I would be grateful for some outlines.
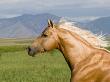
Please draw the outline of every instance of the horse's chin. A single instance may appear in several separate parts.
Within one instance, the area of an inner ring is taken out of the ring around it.
[[[35,57],[35,55],[30,56],[33,57]]]
[[[34,57],[35,57],[40,54],[44,54],[45,52],[43,50],[42,52],[38,52],[33,54],[28,54],[29,56]]]
[[[28,54],[29,56],[34,57],[35,57],[35,53],[34,55],[32,54]]]

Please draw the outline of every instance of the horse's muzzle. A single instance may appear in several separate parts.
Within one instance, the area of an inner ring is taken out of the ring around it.
[[[36,49],[31,47],[27,47],[26,50],[27,48],[28,55],[34,57],[36,52]]]

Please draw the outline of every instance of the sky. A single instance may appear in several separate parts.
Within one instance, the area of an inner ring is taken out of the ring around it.
[[[110,0],[0,0],[0,18],[12,17],[17,16],[24,14],[34,14],[45,13],[49,13],[54,14],[60,16],[72,17],[87,16],[109,16],[110,12]]]

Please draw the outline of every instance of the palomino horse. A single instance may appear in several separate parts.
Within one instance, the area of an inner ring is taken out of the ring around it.
[[[70,82],[110,82],[110,54],[107,50],[100,47],[103,42],[95,35],[94,35],[88,31],[87,30],[83,30],[79,28],[73,26],[69,23],[62,22],[58,24],[53,24],[51,20],[49,20],[48,23],[48,27],[42,32],[41,36],[38,37],[33,43],[29,48],[28,46],[28,53],[30,56],[34,56],[35,54],[39,52],[43,52],[48,51],[54,49],[58,49],[62,52],[64,57],[70,68],[71,72],[71,77]]]

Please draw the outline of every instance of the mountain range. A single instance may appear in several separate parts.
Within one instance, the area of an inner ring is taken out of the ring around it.
[[[47,20],[50,19],[54,21],[54,22],[58,22],[61,18],[61,17],[51,14],[47,13],[43,13],[43,14],[32,15],[30,14],[26,14],[19,16],[11,18],[5,18],[0,19],[0,38],[25,38],[36,37],[44,30],[47,25]],[[88,22],[79,22],[75,21],[78,22],[75,24],[81,27],[81,28],[85,28],[91,30],[92,32],[99,33],[101,32],[108,35],[110,34],[110,17],[101,17],[99,18],[98,18],[94,20],[92,20]]]
[[[98,18],[94,20],[90,21],[86,23],[80,23],[82,22],[78,23],[77,24],[82,28],[88,29],[95,33],[101,33],[106,35],[110,35],[110,17],[101,17],[99,18]]]
[[[0,38],[26,38],[35,37],[37,36],[44,30],[47,25],[47,20],[50,19],[56,22],[57,22],[59,21],[61,17],[56,16],[48,13],[42,13],[44,14],[39,14],[35,15],[25,14],[17,17],[9,18],[0,19]]]

